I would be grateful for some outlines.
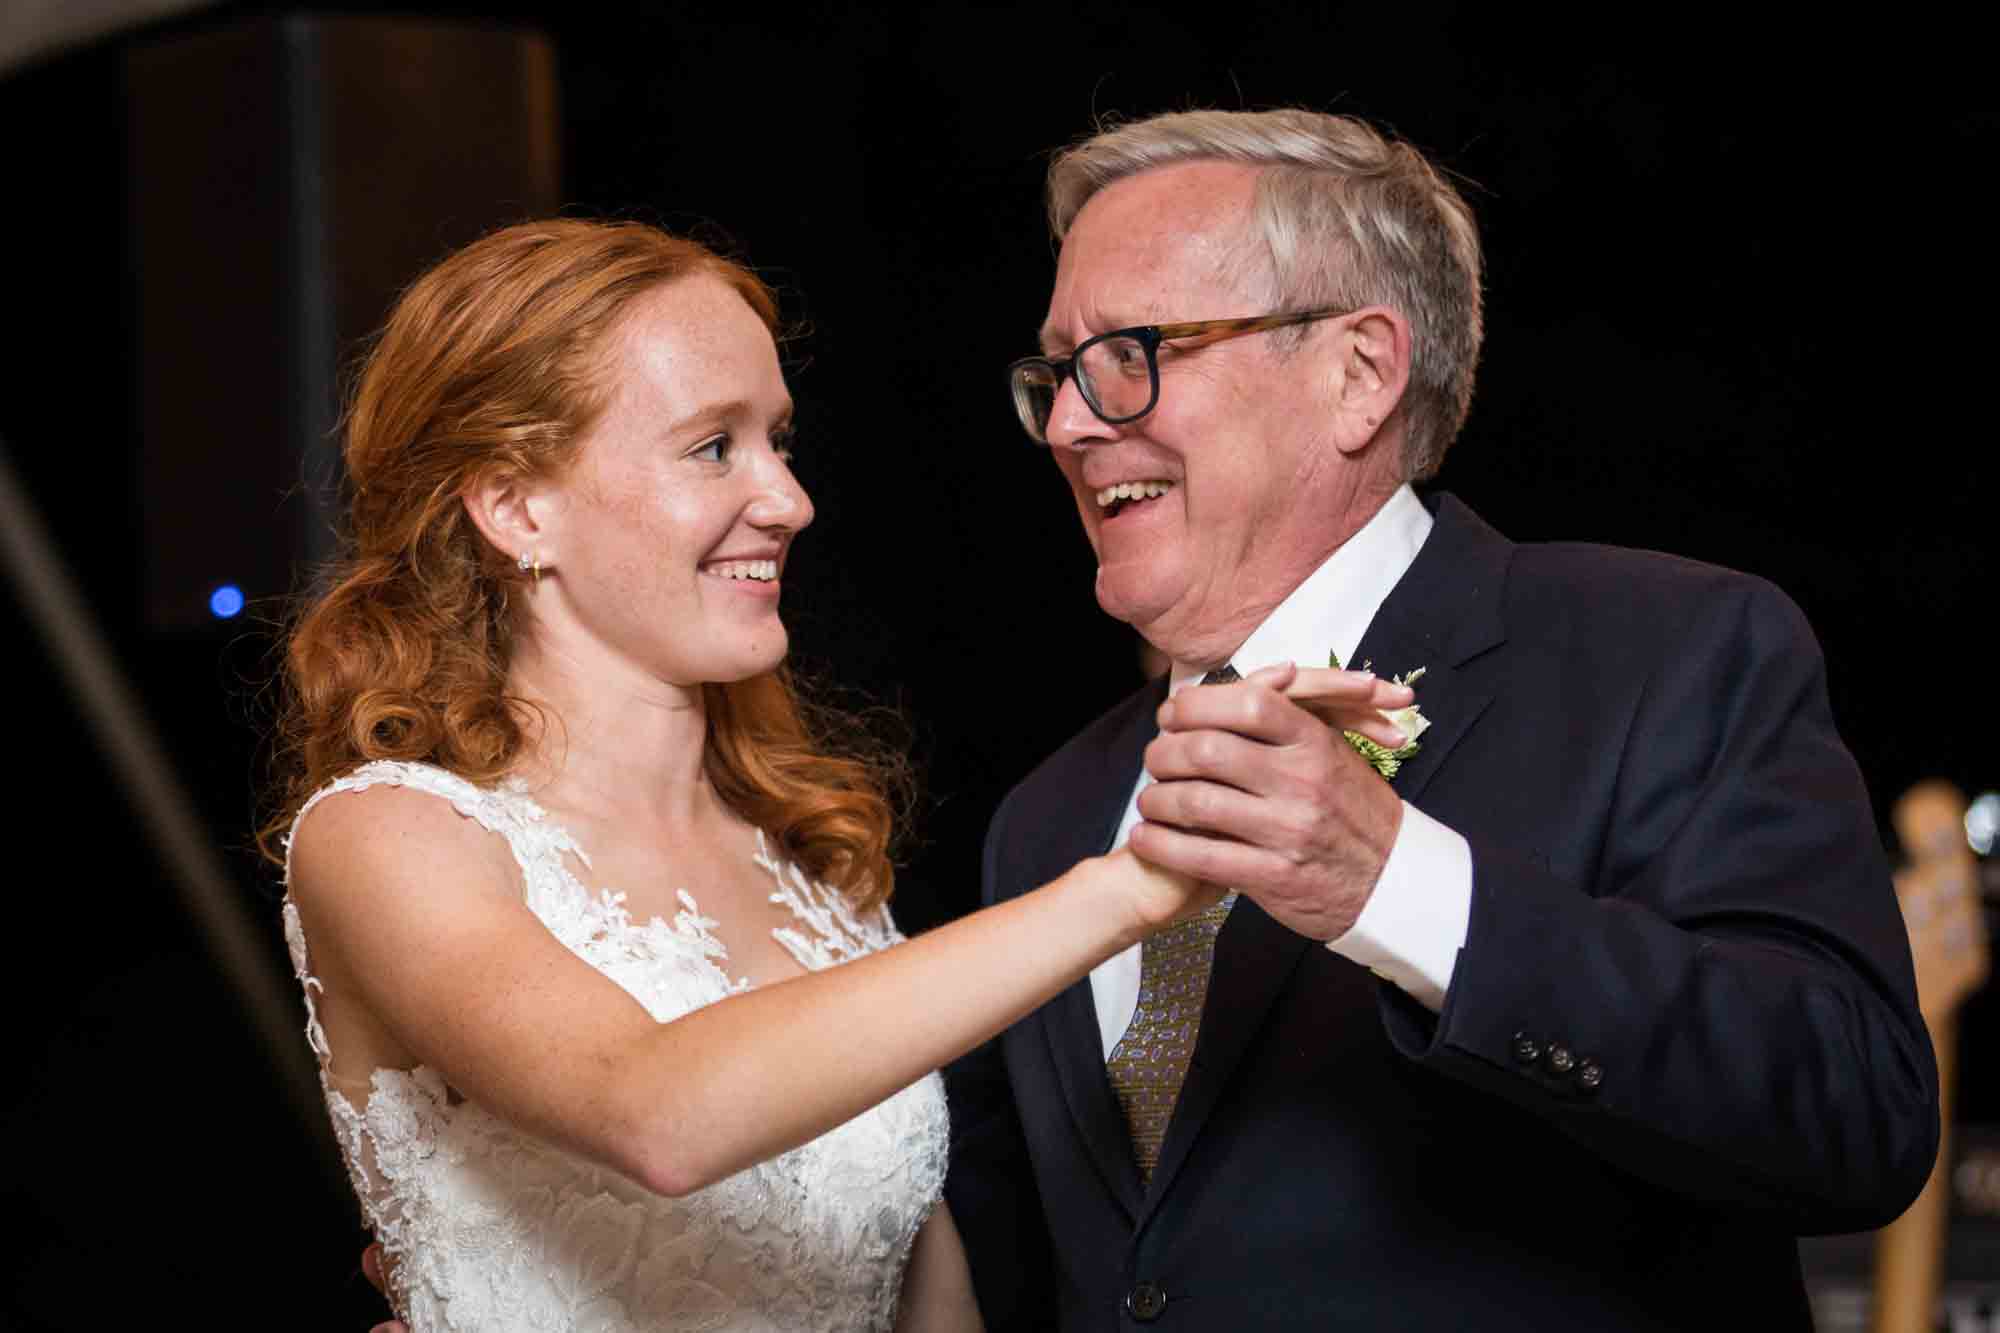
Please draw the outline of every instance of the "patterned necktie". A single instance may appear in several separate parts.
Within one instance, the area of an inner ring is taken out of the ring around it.
[[[1149,1180],[1158,1161],[1164,1136],[1195,1047],[1211,971],[1216,938],[1237,896],[1232,892],[1199,914],[1162,929],[1142,943],[1140,987],[1134,1016],[1107,1059],[1107,1070],[1130,1127],[1135,1157],[1143,1179]],[[1240,678],[1228,665],[1207,674],[1201,684],[1226,683]]]

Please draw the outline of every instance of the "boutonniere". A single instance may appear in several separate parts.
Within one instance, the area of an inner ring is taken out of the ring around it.
[[[1421,748],[1418,739],[1431,723],[1422,715],[1419,705],[1414,702],[1404,708],[1384,711],[1384,716],[1407,737],[1405,744],[1392,750],[1354,731],[1343,731],[1346,741],[1387,780],[1395,777],[1404,761],[1414,756]],[[1414,687],[1427,671],[1427,667],[1421,667],[1404,675],[1393,677],[1393,683]],[[1329,652],[1329,666],[1333,669],[1342,669],[1337,653]],[[1362,670],[1372,669],[1372,663],[1364,663]]]

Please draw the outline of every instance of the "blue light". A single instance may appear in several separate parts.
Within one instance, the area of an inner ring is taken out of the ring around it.
[[[213,615],[219,619],[232,618],[241,612],[245,604],[245,599],[240,589],[232,584],[225,584],[216,588],[211,594],[209,600],[209,607]]]

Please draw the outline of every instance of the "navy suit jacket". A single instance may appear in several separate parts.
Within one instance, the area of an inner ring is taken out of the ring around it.
[[[1863,783],[1833,728],[1819,650],[1797,607],[1762,580],[1670,557],[1589,545],[1513,545],[1449,496],[1436,497],[1434,531],[1363,637],[1356,656],[1386,675],[1427,667],[1417,698],[1433,724],[1394,782],[1402,797],[1467,837],[1474,876],[1469,932],[1440,1015],[1240,900],[1221,933],[1196,1051],[1151,1184],[1142,1184],[1105,1067],[1089,982],[1081,982],[951,1069],[955,1152],[947,1190],[991,1329],[1499,1329],[1810,1328],[1794,1236],[1882,1225],[1916,1195],[1931,1169],[1938,1131],[1934,1060],[1916,1002],[1908,949]],[[1138,773],[1164,684],[1156,681],[1106,714],[1019,784],[993,818],[985,855],[984,900],[1015,896],[1108,849]]]

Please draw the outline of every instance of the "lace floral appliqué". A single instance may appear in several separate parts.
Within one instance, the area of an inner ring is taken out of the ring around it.
[[[910,1243],[941,1192],[948,1134],[941,1081],[933,1074],[824,1136],[681,1199],[667,1198],[510,1127],[472,1103],[456,1099],[433,1069],[375,1070],[358,1107],[326,1071],[332,1055],[315,1009],[320,994],[298,913],[288,898],[282,908],[287,942],[306,1001],[308,1042],[319,1059],[327,1107],[368,1225],[395,1259],[399,1301],[415,1333],[482,1330],[568,1330],[609,1333],[890,1328]],[[674,920],[633,921],[619,893],[589,890],[567,869],[565,855],[588,869],[588,856],[518,785],[483,789],[433,767],[384,761],[366,766],[315,793],[298,818],[331,794],[389,782],[434,794],[507,841],[522,871],[527,905],[565,946],[634,996],[660,1022],[671,1020],[747,986],[726,973],[727,955],[693,896],[683,890]],[[773,852],[760,832],[755,857],[796,922],[772,933],[803,968],[821,970],[900,941],[885,910],[863,919],[839,896]]]

